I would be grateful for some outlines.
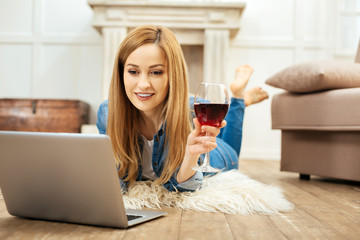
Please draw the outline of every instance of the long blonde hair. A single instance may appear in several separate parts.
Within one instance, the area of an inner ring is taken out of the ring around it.
[[[185,61],[181,47],[173,33],[167,28],[159,26],[146,25],[137,28],[130,32],[122,42],[116,56],[111,83],[109,89],[107,133],[111,139],[113,149],[119,169],[118,173],[121,178],[132,183],[136,180],[141,160],[141,152],[139,144],[140,128],[139,122],[140,116],[139,110],[135,108],[126,95],[124,85],[124,64],[131,53],[142,45],[151,43],[155,44],[164,51],[168,64],[169,91],[163,113],[166,125],[166,133],[164,150],[167,149],[167,155],[165,159],[165,164],[160,177],[155,182],[161,184],[167,182],[179,166],[184,158],[187,138],[191,130],[188,91],[188,75]]]

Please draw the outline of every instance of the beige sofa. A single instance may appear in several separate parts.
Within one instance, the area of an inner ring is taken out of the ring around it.
[[[332,61],[319,62],[315,61],[289,67],[271,77],[266,81],[269,85],[287,90],[273,96],[271,109],[272,119],[272,129],[281,129],[281,171],[298,172],[301,179],[310,179],[310,175],[349,180],[360,181],[360,52],[360,42],[355,63],[346,64]]]

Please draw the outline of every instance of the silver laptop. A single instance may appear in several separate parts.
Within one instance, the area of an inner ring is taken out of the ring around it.
[[[27,218],[120,228],[125,228],[165,215],[166,212],[138,210],[125,210],[123,202],[122,193],[109,137],[105,135],[91,135],[64,133],[45,133],[0,131],[0,185],[7,209],[10,215]]]

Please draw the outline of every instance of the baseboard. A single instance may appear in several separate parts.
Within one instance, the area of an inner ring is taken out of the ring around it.
[[[240,154],[240,158],[243,159],[252,159],[271,160],[280,160],[281,158],[281,153],[280,149],[242,149]]]

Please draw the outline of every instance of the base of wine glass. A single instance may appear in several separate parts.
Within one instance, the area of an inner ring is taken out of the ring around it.
[[[196,166],[192,168],[194,170],[204,172],[212,172],[214,173],[219,172],[222,170],[213,167],[209,165],[202,165],[200,166]]]

